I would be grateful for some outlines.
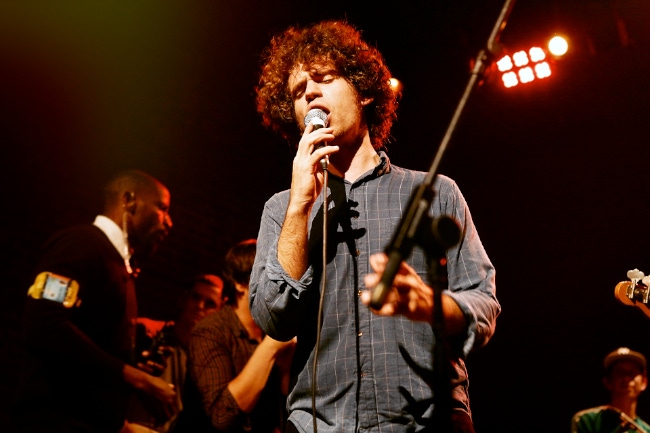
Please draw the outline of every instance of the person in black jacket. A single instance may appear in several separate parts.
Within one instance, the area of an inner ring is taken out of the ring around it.
[[[156,410],[171,416],[176,410],[175,390],[168,383],[153,375],[146,365],[135,366],[134,333],[137,314],[134,280],[134,259],[143,258],[154,252],[167,235],[172,223],[169,213],[170,194],[167,188],[151,175],[138,170],[127,170],[114,176],[105,186],[103,211],[93,223],[75,226],[56,233],[47,241],[34,273],[34,284],[28,289],[23,319],[22,340],[26,357],[16,399],[12,432],[82,432],[113,433],[130,431],[125,417],[129,395],[134,392],[142,393]]]

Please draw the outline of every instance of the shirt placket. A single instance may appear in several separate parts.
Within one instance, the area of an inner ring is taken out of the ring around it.
[[[351,226],[354,231],[365,230],[365,235],[355,240],[355,259],[357,263],[358,274],[358,285],[355,292],[358,313],[357,330],[357,378],[359,390],[357,403],[358,411],[358,432],[367,431],[375,422],[377,410],[374,388],[374,381],[372,351],[370,335],[370,310],[360,302],[361,291],[365,288],[364,277],[369,266],[369,252],[368,233],[374,229],[369,226],[366,197],[363,191],[365,187],[365,182],[358,185],[352,185],[348,194],[349,199],[357,204],[355,211],[351,217]],[[356,200],[357,195],[360,199]]]

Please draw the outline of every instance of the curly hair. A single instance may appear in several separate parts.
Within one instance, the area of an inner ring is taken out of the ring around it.
[[[372,102],[363,108],[365,114],[371,140],[375,149],[383,147],[389,140],[392,123],[396,119],[397,97],[390,85],[391,75],[380,52],[363,41],[360,32],[346,21],[323,21],[314,25],[302,28],[291,27],[273,38],[262,56],[263,64],[256,89],[257,95],[256,100],[257,110],[262,116],[262,122],[264,126],[280,134],[283,138],[297,146],[300,137],[299,120],[295,118],[294,104],[288,86],[289,75],[297,64],[308,66],[318,63],[331,64],[341,76],[351,84],[360,99],[372,97]]]

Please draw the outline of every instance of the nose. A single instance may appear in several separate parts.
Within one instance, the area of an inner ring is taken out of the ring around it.
[[[164,223],[166,227],[168,230],[172,228],[173,224],[171,217],[169,214],[166,214],[165,216]]]
[[[305,91],[305,96],[307,101],[310,102],[317,97],[321,96],[322,94],[320,90],[320,86],[316,81],[312,80],[308,80],[307,83]]]

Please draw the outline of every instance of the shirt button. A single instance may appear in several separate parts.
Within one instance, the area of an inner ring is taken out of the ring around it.
[[[358,335],[358,337],[361,337],[363,334],[363,332],[359,332]]]
[[[360,252],[357,248],[356,253],[356,255],[359,256],[360,254]]]
[[[361,378],[364,377],[364,373],[362,372],[360,372],[360,376]]]

